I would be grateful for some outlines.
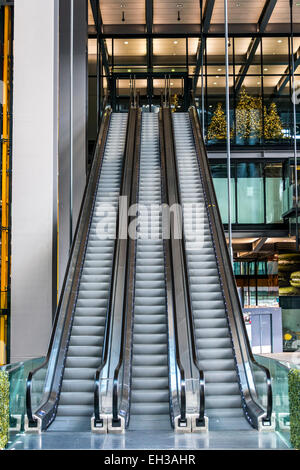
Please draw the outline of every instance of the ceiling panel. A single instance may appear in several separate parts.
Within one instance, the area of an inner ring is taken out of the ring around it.
[[[228,0],[228,17],[229,23],[257,23],[263,9],[266,0]],[[211,23],[214,24],[220,24],[224,23],[224,0],[216,0],[213,12]]]
[[[290,13],[289,0],[278,0],[271,17],[269,22],[272,23],[289,23],[290,21]],[[300,5],[296,5],[300,3],[295,1],[294,1],[293,16],[293,21],[296,23],[300,23]]]
[[[142,0],[127,0],[123,1],[119,0],[100,0],[100,7],[102,16],[103,24],[141,24],[145,24],[145,2]],[[122,22],[122,14],[123,10],[125,14],[125,22]]]
[[[153,4],[154,8],[153,23],[156,24],[200,24],[200,4],[199,0],[179,0],[178,2],[173,0],[154,0]],[[178,10],[181,18],[180,23],[177,18],[178,16]]]

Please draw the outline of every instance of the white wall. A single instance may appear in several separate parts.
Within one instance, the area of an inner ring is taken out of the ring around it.
[[[52,268],[53,246],[56,229],[58,132],[58,0],[15,0],[14,47],[13,141],[12,180],[12,261],[11,342],[11,362],[45,354],[50,336],[52,320]]]

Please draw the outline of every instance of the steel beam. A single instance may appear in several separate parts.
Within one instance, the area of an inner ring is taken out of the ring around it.
[[[246,62],[241,69],[237,78],[235,85],[235,90],[237,94],[242,86],[242,85],[246,75],[252,63],[257,50],[260,43],[260,37],[256,37],[252,39],[246,55]],[[265,4],[257,25],[257,30],[260,34],[264,33],[270,18],[273,12],[277,2],[277,0],[267,0]]]
[[[214,7],[215,3],[215,0],[207,0],[205,8],[203,15],[203,18],[201,18],[202,22],[202,35],[208,33],[210,25]],[[195,72],[194,76],[193,89],[196,90],[201,63],[201,59],[204,52],[204,46],[203,35],[201,40],[199,40],[196,57],[196,63]]]
[[[103,24],[101,12],[100,7],[100,0],[90,0],[91,7],[93,15],[97,33],[97,39],[99,40],[102,58],[103,66],[104,66],[107,77],[109,77],[109,68],[108,53],[105,42],[104,41],[102,36],[103,32]]]

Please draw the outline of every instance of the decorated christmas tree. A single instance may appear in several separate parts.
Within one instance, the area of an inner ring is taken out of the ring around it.
[[[227,136],[226,131],[227,130],[226,119],[225,114],[222,108],[222,104],[218,103],[215,111],[212,117],[212,119],[208,129],[207,139],[210,140],[225,140]]]
[[[245,89],[243,88],[240,95],[238,104],[236,110],[236,137],[245,140],[252,138],[256,139],[261,137],[262,131],[262,102],[261,97],[254,97],[247,94]]]
[[[277,111],[277,107],[275,103],[273,102],[269,105],[269,109],[268,113],[265,106],[264,113],[264,129],[265,139],[281,139],[284,137],[283,132],[283,128],[281,120],[279,115]]]

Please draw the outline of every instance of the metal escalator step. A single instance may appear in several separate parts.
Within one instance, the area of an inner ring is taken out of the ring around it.
[[[99,346],[85,346],[87,345],[81,346],[69,346],[68,352],[68,356],[71,357],[95,357],[99,356],[101,351],[100,347],[100,343]]]
[[[151,391],[157,389],[167,389],[169,385],[168,377],[153,377],[149,378],[145,377],[140,378],[135,376],[132,380],[132,386],[133,390],[137,391],[138,390],[149,390]]]
[[[134,415],[153,415],[160,416],[160,422],[163,418],[163,415],[169,414],[169,403],[165,402],[159,403],[153,403],[149,402],[139,403],[133,402],[131,405],[131,414]],[[158,428],[159,430],[159,425]]]
[[[157,366],[168,365],[168,359],[166,355],[164,354],[137,354],[134,350],[133,356],[133,360],[132,362],[133,366],[153,366],[153,367]]]
[[[222,348],[220,347],[212,349],[212,348],[205,349],[201,347],[198,350],[198,356],[199,360],[204,361],[202,360],[221,359],[232,359],[233,357],[233,352],[231,347],[227,348]]]
[[[235,372],[235,379],[236,377],[236,373],[234,370],[235,368],[235,363],[233,358],[228,358],[230,359],[206,359],[200,360],[198,361],[199,365],[205,372],[205,377],[207,377],[207,372],[220,371],[233,371]]]
[[[94,391],[94,386],[93,381],[81,379],[83,380],[73,379],[64,379],[61,391],[64,392],[76,392],[93,393]]]
[[[237,382],[227,383],[228,382],[223,383],[219,382],[217,383],[207,383],[205,386],[205,396],[214,395],[212,396],[223,395],[221,396],[228,395],[239,395],[240,391],[239,392],[239,387]]]
[[[167,403],[169,406],[169,393],[168,389],[157,389],[153,388],[152,390],[134,390],[132,393],[132,401],[135,403],[147,403],[160,404]]]
[[[97,336],[85,336],[81,335],[83,336],[72,336],[70,340],[69,346],[97,346],[98,348],[99,344],[103,341],[103,339],[101,335]]]
[[[229,337],[229,332],[228,328],[224,327],[222,328],[202,328],[196,329],[196,335],[197,341],[201,338],[215,338],[217,342],[218,337],[219,338]]]
[[[242,395],[239,394],[235,395],[214,395],[216,396],[210,395],[206,396],[205,405],[207,409],[212,408],[212,409],[221,408],[241,408],[241,396]]]
[[[82,404],[78,405],[64,405],[60,404],[58,407],[57,416],[72,417],[83,416],[88,417],[92,416],[93,412],[93,404],[86,405]]]
[[[146,378],[150,378],[155,377],[155,378],[162,377],[168,377],[168,366],[166,365],[152,366],[145,365],[141,366],[134,365],[132,368],[132,376],[142,378],[142,377]]]

